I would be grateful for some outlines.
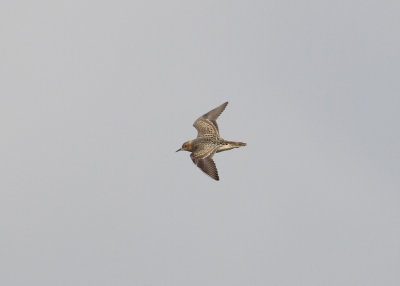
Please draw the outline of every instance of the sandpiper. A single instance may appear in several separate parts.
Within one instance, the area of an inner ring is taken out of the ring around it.
[[[193,125],[198,130],[198,134],[196,139],[185,142],[180,149],[175,152],[182,151],[182,150],[192,152],[190,156],[195,165],[197,165],[201,170],[212,178],[218,181],[219,177],[216,166],[212,158],[215,153],[224,151],[243,146],[246,146],[246,143],[229,141],[222,139],[219,134],[218,126],[216,120],[226,107],[229,102],[226,102],[205,114],[196,120]]]

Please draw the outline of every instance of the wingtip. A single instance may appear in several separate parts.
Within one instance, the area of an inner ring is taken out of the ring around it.
[[[209,175],[210,177],[216,181],[219,181],[219,176],[218,175],[214,177],[214,176]]]

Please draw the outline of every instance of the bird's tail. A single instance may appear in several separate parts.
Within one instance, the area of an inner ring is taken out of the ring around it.
[[[248,144],[242,142],[228,141],[226,142],[234,147],[238,147],[245,146]]]
[[[228,141],[225,140],[223,145],[222,145],[217,149],[217,153],[218,152],[226,151],[231,149],[240,147],[248,145],[247,144],[242,142]]]

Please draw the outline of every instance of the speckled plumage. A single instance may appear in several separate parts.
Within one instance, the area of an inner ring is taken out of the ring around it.
[[[225,103],[210,111],[196,120],[193,125],[198,130],[198,134],[196,139],[185,142],[178,151],[184,150],[187,151],[192,152],[190,156],[195,165],[196,165],[205,173],[214,179],[219,180],[218,172],[215,164],[212,158],[215,153],[224,151],[243,146],[246,146],[246,143],[223,140],[220,136],[218,126],[216,120],[226,107],[228,102]]]

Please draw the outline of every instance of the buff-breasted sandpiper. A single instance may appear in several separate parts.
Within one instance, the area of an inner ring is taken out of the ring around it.
[[[226,107],[228,102],[225,103],[210,111],[196,120],[193,125],[198,130],[198,134],[196,139],[185,142],[176,152],[181,151],[187,151],[192,152],[190,156],[195,165],[196,165],[205,173],[215,180],[219,180],[218,172],[215,164],[212,158],[215,153],[225,151],[243,146],[246,146],[246,143],[223,140],[220,136],[218,126],[216,120]]]

